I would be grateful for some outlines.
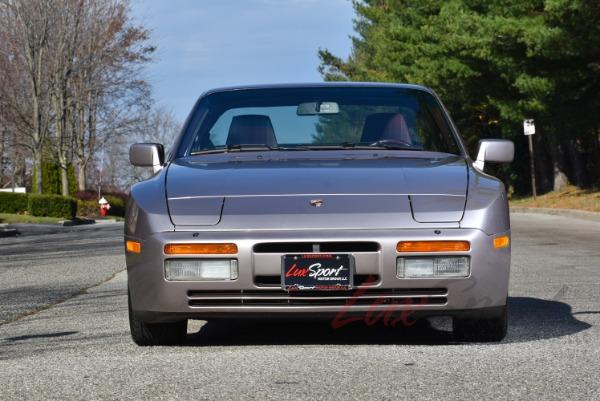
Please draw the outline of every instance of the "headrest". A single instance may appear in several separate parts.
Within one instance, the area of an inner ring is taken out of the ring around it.
[[[272,124],[270,118],[265,115],[241,115],[233,117],[229,130],[228,137],[226,143],[228,146],[235,145],[256,145],[277,146],[277,142]]]
[[[375,113],[366,117],[361,138],[361,142],[367,143],[371,143],[382,140],[395,140],[410,143],[412,142],[404,116],[400,113]]]

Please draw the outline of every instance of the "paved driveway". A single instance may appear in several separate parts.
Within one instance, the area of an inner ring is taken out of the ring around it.
[[[498,344],[453,344],[445,319],[420,323],[410,328],[357,324],[335,330],[326,322],[236,321],[191,322],[186,346],[138,348],[129,340],[124,271],[105,281],[123,268],[122,249],[117,228],[66,234],[61,238],[38,238],[27,244],[0,242],[0,300],[2,319],[15,320],[0,326],[0,399],[116,399],[163,399],[212,400],[235,399],[308,400],[487,399],[600,400],[600,223],[534,214],[514,214],[513,219],[513,260],[510,297],[510,323],[508,339]]]

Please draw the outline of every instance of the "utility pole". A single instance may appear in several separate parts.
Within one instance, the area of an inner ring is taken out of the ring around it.
[[[98,180],[98,198],[99,200],[102,196],[102,183],[104,156],[104,147],[102,147],[102,149],[100,159],[99,177]]]
[[[536,186],[535,173],[534,151],[533,142],[533,136],[535,133],[535,129],[534,120],[528,119],[523,122],[524,129],[524,133],[528,138],[530,158],[530,165],[531,181],[533,197],[535,200],[537,196]]]

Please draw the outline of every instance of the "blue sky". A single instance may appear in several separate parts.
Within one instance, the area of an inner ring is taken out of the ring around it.
[[[216,87],[243,84],[322,81],[317,69],[318,63],[317,51],[320,47],[329,49],[336,55],[345,56],[349,53],[351,44],[353,9],[350,0],[134,0],[132,4],[133,17],[152,30],[152,42],[158,46],[156,62],[147,68],[147,76],[153,85],[155,98],[158,104],[172,110],[182,123],[196,99],[203,91]]]

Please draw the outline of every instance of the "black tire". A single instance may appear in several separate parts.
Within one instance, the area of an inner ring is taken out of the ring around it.
[[[165,323],[146,323],[136,318],[131,306],[131,299],[128,292],[128,304],[130,331],[133,341],[140,346],[165,345],[177,345],[183,343],[187,333],[187,320]]]
[[[490,318],[467,319],[463,318],[453,318],[453,334],[455,339],[462,342],[499,342],[506,337],[508,325],[508,316],[507,309],[505,306],[501,315],[496,317]]]

